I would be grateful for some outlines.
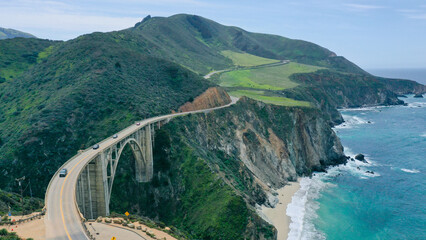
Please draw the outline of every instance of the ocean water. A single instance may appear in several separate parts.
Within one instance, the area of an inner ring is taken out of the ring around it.
[[[334,128],[340,138],[344,147],[346,155],[353,156],[358,153],[365,153],[368,163],[363,163],[359,161],[350,161],[345,165],[330,168],[327,173],[316,174],[311,178],[302,178],[300,190],[295,194],[287,209],[287,215],[291,217],[289,239],[345,239],[349,240],[370,239],[426,239],[426,99],[414,98],[410,96],[402,99],[409,105],[405,106],[377,107],[346,110],[342,110],[342,114],[346,122]],[[374,174],[365,172],[371,170]]]
[[[403,69],[405,68],[398,69],[393,68],[391,69],[367,69],[366,71],[374,75],[383,77],[396,78],[413,80],[423,84],[426,84],[426,68],[413,68]]]

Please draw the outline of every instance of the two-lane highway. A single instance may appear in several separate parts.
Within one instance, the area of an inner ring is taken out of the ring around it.
[[[87,164],[106,148],[118,142],[135,131],[148,125],[160,121],[180,116],[197,113],[207,112],[227,107],[236,103],[238,98],[232,98],[231,103],[220,107],[181,113],[172,114],[146,119],[140,122],[139,126],[134,124],[119,132],[118,138],[114,139],[110,137],[99,143],[100,147],[96,150],[90,149],[81,152],[66,162],[60,169],[67,168],[69,172],[65,178],[59,178],[59,170],[52,178],[46,193],[45,203],[47,210],[47,214],[45,218],[46,232],[46,239],[72,239],[76,240],[88,238],[82,224],[79,210],[76,201],[76,184],[80,173]]]

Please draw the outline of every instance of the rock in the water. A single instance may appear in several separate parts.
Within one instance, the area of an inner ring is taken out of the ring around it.
[[[402,94],[398,94],[397,97],[403,98],[407,98],[407,96]]]
[[[375,173],[372,171],[366,171],[366,173],[373,174]]]
[[[416,94],[415,93],[414,98],[423,98],[423,95],[421,94]]]
[[[357,154],[355,157],[355,159],[365,163],[367,163],[366,159],[365,161],[365,156],[362,154]]]

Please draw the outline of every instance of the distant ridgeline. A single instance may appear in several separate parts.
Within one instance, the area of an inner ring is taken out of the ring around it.
[[[27,33],[12,29],[9,29],[0,27],[0,39],[4,39],[20,37],[27,38],[36,38],[34,35]]]
[[[26,38],[0,39],[0,188],[6,191],[19,192],[15,179],[24,176],[31,181],[33,194],[42,198],[49,181],[56,170],[79,150],[86,148],[138,120],[177,111],[182,106],[208,105],[220,102],[209,98],[220,97],[229,100],[225,93],[215,97],[216,90],[209,90],[204,99],[196,98],[208,89],[220,86],[233,96],[246,96],[233,107],[204,115],[196,115],[174,120],[157,133],[154,166],[156,174],[151,183],[141,184],[135,183],[127,167],[132,160],[131,154],[121,160],[113,191],[112,210],[121,212],[124,205],[126,210],[163,221],[168,225],[174,225],[195,238],[211,239],[276,238],[276,230],[256,214],[254,204],[272,204],[267,197],[277,188],[301,175],[305,175],[345,161],[340,142],[330,127],[343,120],[336,108],[349,107],[401,104],[396,94],[425,93],[425,86],[412,81],[387,79],[372,76],[343,57],[313,43],[266,34],[252,33],[236,27],[225,26],[198,16],[180,14],[166,18],[149,16],[132,27],[121,31],[87,34],[66,42]],[[227,70],[206,80],[202,75],[219,70]],[[194,101],[198,104],[187,104]]]

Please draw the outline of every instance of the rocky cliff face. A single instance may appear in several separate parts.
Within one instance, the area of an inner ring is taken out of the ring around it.
[[[255,208],[256,204],[275,205],[276,201],[273,196],[274,189],[284,186],[289,181],[295,180],[297,176],[308,175],[317,170],[323,170],[326,166],[346,162],[340,142],[318,110],[311,108],[294,108],[269,105],[242,97],[236,105],[206,114],[197,114],[175,119],[157,131],[154,152],[154,167],[155,175],[151,183],[138,185],[128,176],[128,169],[123,168],[122,175],[115,179],[127,179],[126,181],[116,180],[113,191],[112,210],[121,211],[126,208],[143,215],[149,216],[184,229],[196,238],[209,239],[276,239],[276,230],[256,214]]]
[[[385,84],[387,89],[398,94],[421,94],[426,93],[426,86],[417,82],[409,80],[395,79],[379,78],[381,82]]]
[[[212,87],[207,89],[207,90],[197,97],[192,101],[186,103],[182,106],[179,108],[179,112],[185,112],[203,109],[206,109],[225,105],[231,102],[231,100],[229,96],[224,89],[223,89],[219,87]]]
[[[239,160],[263,183],[270,184],[274,187],[281,187],[289,180],[295,180],[297,175],[308,174],[313,170],[319,170],[328,165],[339,163],[343,155],[343,149],[337,137],[327,124],[320,116],[318,111],[310,108],[292,108],[269,105],[246,98],[242,98],[236,107],[220,112],[197,116],[197,122],[192,129],[187,129],[185,136],[194,136],[191,140],[191,145],[197,145],[212,151],[222,151],[228,156]]]
[[[292,89],[287,89],[281,92],[284,96],[298,100],[308,101],[314,104],[317,108],[321,109],[322,114],[334,124],[338,124],[344,122],[337,108],[347,108],[382,105],[394,105],[403,104],[403,101],[399,100],[396,93],[390,90],[388,86],[382,82],[382,78],[375,77],[370,75],[364,75],[343,73],[326,70],[321,70],[313,73],[299,74],[295,74],[291,76],[292,80],[301,84],[297,87]]]

